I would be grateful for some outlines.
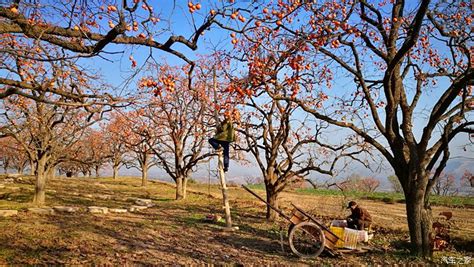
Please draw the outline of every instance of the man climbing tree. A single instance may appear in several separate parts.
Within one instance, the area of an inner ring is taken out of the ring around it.
[[[221,148],[223,149],[224,163],[224,172],[227,172],[229,167],[229,148],[231,143],[235,141],[235,130],[233,124],[233,118],[238,111],[235,110],[231,112],[226,112],[224,115],[224,120],[217,126],[216,135],[212,138],[209,139],[209,142],[215,150]]]

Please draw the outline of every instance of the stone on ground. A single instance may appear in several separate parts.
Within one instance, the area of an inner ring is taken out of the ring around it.
[[[7,217],[14,216],[18,214],[18,211],[16,210],[0,210],[0,217]]]
[[[136,199],[135,202],[136,205],[141,206],[151,207],[155,205],[153,204],[151,199]]]
[[[106,207],[89,206],[88,208],[88,212],[98,214],[107,214],[109,211],[110,210]]]
[[[98,195],[97,198],[101,200],[111,200],[112,198],[112,196],[110,195]]]
[[[32,213],[46,215],[54,215],[55,213],[53,208],[46,207],[44,208],[28,208],[27,211]]]
[[[128,211],[131,212],[135,212],[147,209],[149,207],[145,206],[138,206],[134,205],[134,206],[129,207]]]
[[[127,209],[113,208],[109,208],[109,212],[114,213],[127,213],[128,211]]]
[[[56,211],[61,212],[74,213],[80,210],[79,209],[78,207],[59,206],[55,206],[52,208]]]

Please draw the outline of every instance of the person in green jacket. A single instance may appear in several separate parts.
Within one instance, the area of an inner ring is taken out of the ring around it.
[[[218,149],[221,147],[223,148],[224,164],[224,172],[227,172],[229,167],[229,147],[231,143],[235,141],[235,131],[232,118],[226,115],[224,121],[217,126],[216,135],[212,138],[209,139],[209,142],[214,149]]]

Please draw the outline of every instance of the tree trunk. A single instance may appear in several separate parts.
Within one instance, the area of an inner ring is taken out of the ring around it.
[[[95,166],[95,172],[96,178],[99,178],[100,177],[99,172],[100,166],[96,165],[98,166]]]
[[[118,177],[118,171],[119,167],[118,165],[114,165],[113,170],[113,179],[117,179]]]
[[[47,180],[50,180],[55,179],[56,170],[55,167],[52,167],[48,169],[47,176]]]
[[[146,185],[147,187],[147,182],[148,180],[147,175],[147,171],[148,167],[146,165],[144,168],[143,166],[142,173],[142,181],[141,186],[145,187]]]
[[[188,180],[186,176],[184,175],[179,175],[176,181],[176,200],[186,199],[187,195],[187,182]]]
[[[183,178],[182,176],[178,176],[176,180],[176,200],[179,200],[184,199],[183,192]]]
[[[145,153],[143,156],[143,161],[139,162],[141,167],[142,173],[142,185],[144,188],[147,184],[147,172],[149,168],[149,154]]]
[[[278,209],[278,203],[277,199],[278,193],[276,192],[276,188],[274,183],[276,182],[277,178],[275,171],[275,167],[269,166],[266,171],[265,175],[264,176],[264,181],[266,192],[266,199],[269,204],[274,207]],[[276,220],[278,216],[277,212],[270,208],[270,206],[267,206],[266,219],[269,221],[274,221]]]
[[[187,176],[184,176],[183,178],[182,189],[182,193],[183,199],[186,199],[187,195],[187,184],[188,180]]]
[[[277,209],[279,208],[278,201],[277,196],[278,198],[278,193],[274,192],[274,188],[271,186],[266,185],[266,199],[268,203],[272,206]],[[268,206],[267,207],[266,217],[268,221],[274,221],[276,220],[278,216],[277,212],[272,209]]]
[[[24,173],[25,165],[26,164],[22,164],[18,166],[17,171],[19,174],[23,174]]]
[[[36,165],[34,161],[30,160],[30,175],[35,175],[36,171],[36,167],[35,167]]]
[[[417,185],[415,178],[409,178],[415,181],[409,191],[405,193],[406,202],[407,218],[410,235],[410,239],[413,253],[418,256],[422,256],[428,258],[432,256],[433,245],[431,236],[432,224],[432,216],[431,209],[428,202],[425,198],[425,194],[426,186],[422,185]]]
[[[45,197],[46,175],[46,160],[45,156],[42,156],[36,163],[36,177],[35,192],[33,200],[33,204],[40,206],[44,205],[45,201]]]

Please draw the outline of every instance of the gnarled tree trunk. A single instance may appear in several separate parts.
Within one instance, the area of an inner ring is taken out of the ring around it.
[[[147,176],[148,172],[147,169],[149,168],[144,168],[146,169],[142,169],[142,177],[141,186],[147,186],[147,182],[148,180]]]
[[[47,180],[50,180],[55,179],[56,174],[56,170],[54,166],[50,166],[52,167],[48,168],[47,175]]]
[[[147,186],[147,182],[148,180],[147,176],[149,167],[149,154],[145,153],[144,158],[143,156],[143,161],[140,163],[142,172],[142,181],[141,185],[144,187]]]
[[[8,174],[8,170],[9,164],[4,162],[3,165],[4,170],[4,174]]]
[[[268,203],[272,206],[277,209],[279,208],[278,201],[278,193],[274,191],[274,188],[272,187],[268,187],[267,185],[266,190],[266,199]],[[268,206],[267,207],[266,217],[268,221],[274,221],[277,219],[278,215],[275,211]]]
[[[183,176],[179,175],[176,179],[176,200],[179,200],[184,199],[183,190],[184,179]]]
[[[35,191],[33,201],[34,204],[38,206],[44,205],[45,201],[45,197],[46,177],[46,171],[47,173],[46,166],[46,156],[42,156],[36,163],[36,176]]]
[[[186,199],[187,197],[187,184],[188,180],[187,176],[184,176],[183,179],[182,189],[182,193],[183,199]]]
[[[277,191],[276,180],[277,182],[277,177],[273,167],[268,167],[266,171],[266,173],[264,177],[264,181],[266,192],[266,199],[269,204],[274,207],[278,209],[279,205],[278,204],[278,196],[279,192]],[[267,205],[266,218],[269,221],[274,221],[276,220],[278,216],[277,212],[272,209],[268,206]]]
[[[35,175],[36,171],[36,163],[32,160],[30,160],[30,175],[33,175],[31,176]]]
[[[187,195],[187,185],[188,179],[186,175],[182,174],[179,174],[177,178],[175,182],[176,182],[176,200],[186,199]]]
[[[113,168],[113,179],[117,179],[118,175],[118,171],[119,167],[118,165],[114,165]]]
[[[432,214],[428,199],[425,198],[430,195],[426,191],[426,184],[428,180],[428,176],[425,174],[410,174],[419,177],[409,177],[410,185],[405,189],[405,193],[407,216],[409,230],[412,249],[418,256],[431,257],[433,247],[431,229],[432,231]]]

